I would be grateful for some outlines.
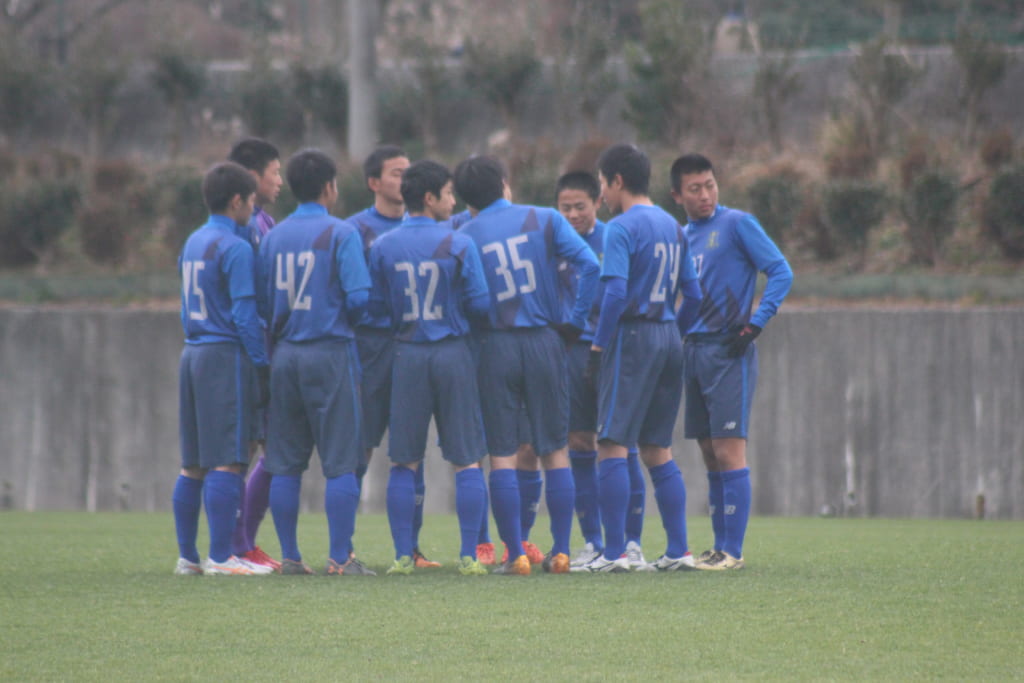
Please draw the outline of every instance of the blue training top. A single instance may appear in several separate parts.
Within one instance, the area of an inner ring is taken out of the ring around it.
[[[770,318],[776,313],[792,284],[793,273],[783,254],[767,235],[754,216],[744,212],[719,205],[711,217],[698,221],[691,221],[685,228],[694,267],[699,277],[704,299],[697,318],[688,331],[693,333],[722,332],[734,326],[749,323],[764,328]],[[766,273],[767,283],[757,310],[751,316],[751,311],[758,271]]]
[[[400,225],[405,217],[393,218],[381,214],[375,207],[371,206],[344,219],[355,225],[362,239],[362,246],[367,265],[369,266],[370,250],[376,239],[392,230]],[[387,317],[377,317],[367,311],[357,325],[386,330],[391,326]]]
[[[595,254],[556,209],[514,204],[499,198],[458,231],[471,237],[479,247],[491,300],[490,311],[484,327],[495,329],[533,328],[560,323],[563,319],[559,298],[558,264],[561,259],[570,262],[579,272],[578,290],[570,321],[582,330],[585,326],[598,281],[599,267]]]
[[[256,314],[254,280],[254,260],[253,251],[246,238],[241,235],[242,227],[225,215],[211,215],[205,224],[192,233],[186,242],[179,257],[178,266],[182,285],[181,294],[181,318],[186,344],[202,344],[232,342],[242,344],[254,365],[265,366],[268,362],[260,322]]]
[[[424,343],[467,334],[470,328],[466,315],[482,316],[487,313],[490,301],[477,245],[467,236],[453,231],[446,222],[439,223],[426,216],[415,216],[405,220],[399,228],[381,237],[371,248],[370,266],[373,288],[369,312],[389,320],[398,340],[410,342]]]
[[[303,203],[292,214],[274,228],[262,241],[257,267],[258,295],[261,313],[268,322],[272,338],[278,341],[302,342],[353,337],[352,320],[357,320],[365,311],[370,282],[358,229],[350,223],[329,215],[325,207],[318,203]]]
[[[578,288],[578,282],[579,276],[574,266],[566,261],[562,261],[559,265],[559,274],[561,287],[562,321],[569,323]],[[603,283],[599,282],[586,324],[580,340],[588,342],[593,339],[599,317],[602,298],[604,290]],[[594,226],[588,234],[581,236],[594,253],[599,263],[602,261],[605,224],[598,219]]]

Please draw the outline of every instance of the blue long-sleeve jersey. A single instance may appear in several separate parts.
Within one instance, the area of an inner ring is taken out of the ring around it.
[[[561,260],[569,261],[579,274],[578,288],[570,322],[581,329],[585,327],[598,282],[599,266],[595,254],[556,209],[513,204],[500,198],[483,210],[458,231],[473,239],[479,247],[491,300],[486,326],[492,329],[506,329],[540,327],[562,322],[558,265]]]
[[[367,265],[369,267],[370,252],[373,244],[378,238],[398,227],[406,216],[398,218],[391,218],[380,213],[375,207],[371,206],[344,219],[356,226],[362,240],[362,246]],[[375,316],[369,309],[359,321],[358,326],[379,329],[388,329],[390,325],[388,317]]]
[[[791,287],[794,274],[784,256],[753,216],[744,212],[719,205],[711,217],[698,221],[691,221],[685,228],[694,267],[699,277],[704,299],[696,320],[690,327],[689,332],[722,332],[734,326],[749,323],[763,328],[778,309]],[[757,310],[751,314],[757,276],[760,271],[766,274],[767,282]]]
[[[186,344],[201,344],[231,342],[241,344],[254,364],[263,367],[268,363],[261,325],[256,313],[253,250],[233,220],[223,215],[211,215],[206,223],[190,235],[181,252],[178,263],[181,285],[181,318]]]
[[[400,227],[377,240],[371,249],[370,262],[372,288],[370,312],[389,319],[398,340],[421,343],[462,336],[470,331],[467,315],[481,317],[487,313],[490,300],[477,245],[467,236],[451,230],[450,225],[422,216],[415,216],[405,220]]]
[[[276,341],[305,342],[336,338],[353,338],[352,321],[360,319],[366,308],[370,281],[359,232],[353,224],[329,215],[325,207],[316,203],[305,203],[272,230],[262,241],[257,267],[258,299],[261,314],[268,323],[272,339]]]
[[[561,298],[563,322],[570,322],[578,288],[578,282],[579,276],[574,266],[565,260],[559,264],[559,274],[561,286]],[[592,341],[599,317],[601,304],[604,293],[603,283],[599,281],[583,333],[580,337],[581,341]],[[598,220],[588,234],[581,236],[597,257],[599,264],[602,260],[605,224]]]

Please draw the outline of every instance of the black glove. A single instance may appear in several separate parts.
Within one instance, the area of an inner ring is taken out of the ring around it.
[[[603,353],[604,352],[591,349],[589,353],[587,364],[584,370],[583,378],[585,383],[596,393]]]
[[[747,348],[762,331],[762,327],[750,324],[735,327],[733,335],[726,343],[726,354],[730,357],[739,357],[743,355]]]
[[[270,394],[270,366],[263,366],[261,367],[256,367],[257,381],[257,394],[258,392],[257,405],[263,409],[269,404]]]
[[[570,346],[577,342],[583,333],[582,329],[570,323],[557,323],[550,326],[562,337],[562,338],[566,345]]]

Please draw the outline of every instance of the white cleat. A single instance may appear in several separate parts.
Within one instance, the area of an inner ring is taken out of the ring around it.
[[[686,552],[683,557],[674,558],[664,555],[650,565],[659,571],[667,571],[692,570],[696,568],[694,559],[691,552]]]
[[[209,558],[205,561],[202,572],[206,575],[229,575],[246,576],[265,575],[273,573],[273,568],[262,565],[257,565],[233,555],[223,562],[216,562]]]
[[[203,575],[203,567],[198,563],[193,562],[180,556],[174,570],[175,575],[194,576]]]
[[[570,569],[574,567],[580,567],[589,563],[601,555],[601,551],[595,550],[594,545],[588,542],[575,556],[570,563]]]
[[[632,570],[640,572],[653,572],[658,570],[647,562],[644,556],[640,545],[633,541],[629,541],[626,546],[626,551],[625,556]]]
[[[591,573],[626,573],[630,571],[630,567],[628,561],[624,556],[613,560],[607,560],[602,553],[587,564],[577,567],[570,567],[570,572]]]

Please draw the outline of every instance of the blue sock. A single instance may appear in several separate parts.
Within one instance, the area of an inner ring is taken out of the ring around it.
[[[528,539],[536,518],[543,486],[543,479],[540,471],[532,470],[517,470],[516,473],[520,499],[521,536],[524,541]]]
[[[551,552],[552,556],[561,553],[568,555],[570,551],[570,543],[574,512],[575,490],[571,468],[565,467],[547,470],[545,474],[546,482],[546,495],[545,499],[550,517],[550,525],[553,541]]]
[[[343,564],[347,562],[352,551],[352,539],[355,529],[355,520],[360,498],[360,485],[354,472],[326,479],[324,498],[325,511],[328,523],[329,541],[329,557],[339,564]]]
[[[478,468],[469,468],[457,472],[455,478],[455,486],[456,510],[459,523],[461,540],[460,557],[468,556],[476,558],[476,548],[480,532],[479,527],[482,509],[486,516],[486,487],[482,471]]]
[[[419,545],[419,535],[423,522],[423,513],[425,496],[424,461],[421,461],[415,473],[415,504],[412,522],[412,545],[414,549],[418,549]]]
[[[723,509],[724,543],[722,549],[734,557],[741,558],[744,538],[749,518],[752,496],[749,467],[721,473],[723,495]]]
[[[638,454],[636,450],[630,449],[627,459],[630,484],[630,495],[625,529],[627,542],[632,541],[640,545],[641,541],[645,513],[646,491],[646,483],[640,465]]]
[[[628,467],[625,458],[613,457],[598,462],[598,498],[605,539],[604,557],[609,560],[617,560],[625,551],[625,521],[629,497]]]
[[[655,496],[667,538],[666,555],[673,558],[683,557],[688,549],[685,515],[686,497],[685,485],[680,471],[673,459],[666,463],[649,469],[655,492]]]
[[[245,524],[246,512],[246,498],[245,494],[246,484],[244,475],[239,476],[239,505],[236,515],[236,521],[232,537],[231,548],[232,554],[240,557],[251,549],[246,542],[247,532]]]
[[[179,550],[179,556],[195,563],[200,561],[197,545],[198,527],[202,504],[203,480],[189,477],[179,474],[173,492],[172,499],[176,533]]]
[[[301,475],[274,475],[271,482],[269,504],[276,531],[281,548],[281,558],[301,561],[302,558],[297,545],[297,524],[299,508],[299,497],[301,486]]]
[[[232,536],[235,528],[241,493],[240,475],[232,472],[212,470],[206,474],[203,490],[203,496],[209,529],[210,541],[209,557],[216,562],[225,562],[232,554]]]
[[[485,484],[484,491],[484,502],[481,514],[477,544],[482,544],[493,543],[489,533],[490,511],[490,497],[488,492],[488,488]]]
[[[389,522],[395,550],[396,559],[403,556],[412,556],[413,546],[412,531],[415,508],[415,473],[407,467],[393,465],[390,470],[386,494],[386,504]]]
[[[725,525],[722,480],[722,473],[710,470],[707,474],[709,485],[709,510],[714,538],[713,550],[722,550],[725,542]]]
[[[496,469],[491,471],[489,476],[491,504],[499,536],[506,545],[508,550],[508,560],[513,561],[523,553],[521,531],[520,498],[516,473],[515,469]]]
[[[596,451],[570,451],[570,461],[574,478],[575,492],[575,508],[580,528],[581,534],[586,542],[592,544],[595,550],[603,550],[603,543],[601,531],[601,521],[597,493],[598,488],[597,477]]]

